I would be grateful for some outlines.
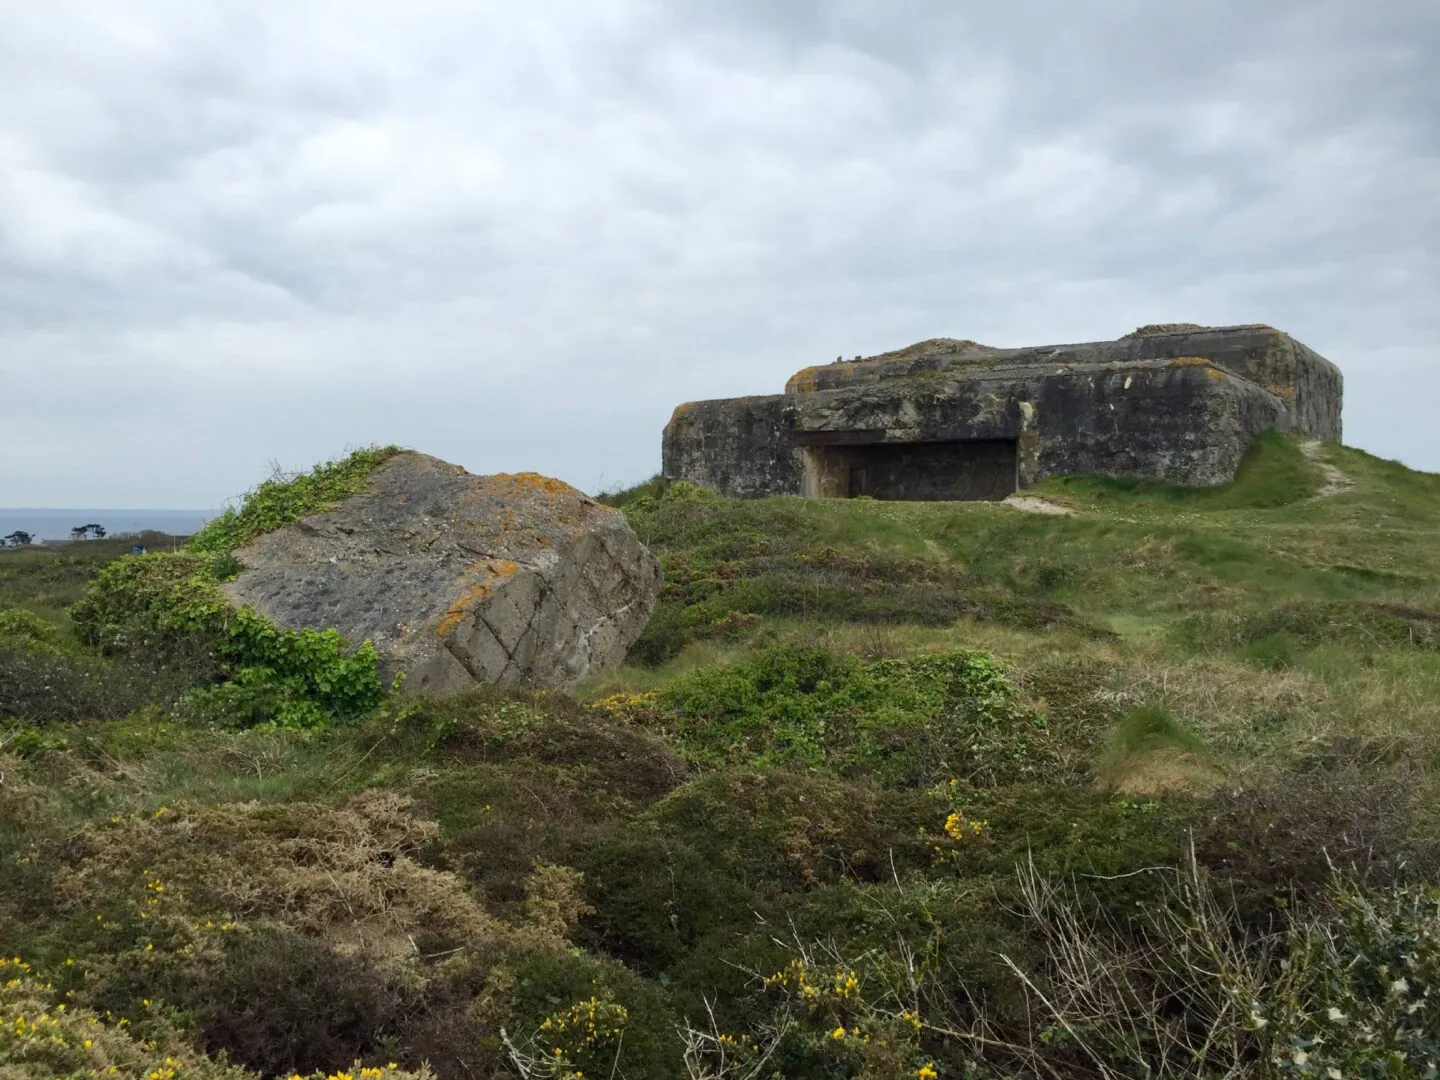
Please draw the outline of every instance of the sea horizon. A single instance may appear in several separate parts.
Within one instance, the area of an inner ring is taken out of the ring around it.
[[[219,513],[218,509],[52,507],[0,507],[0,538],[20,530],[46,542],[69,541],[73,528],[94,523],[104,527],[108,535],[121,535],[151,531],[183,536],[193,534],[207,521]]]

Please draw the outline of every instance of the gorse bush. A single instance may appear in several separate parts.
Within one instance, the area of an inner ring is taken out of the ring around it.
[[[336,630],[283,630],[252,610],[233,606],[221,592],[220,583],[243,570],[233,551],[263,532],[289,524],[362,490],[369,473],[400,451],[390,447],[364,449],[300,476],[271,478],[248,495],[239,509],[229,509],[193,537],[186,552],[123,557],[103,569],[70,612],[79,640],[109,655],[148,660],[161,668],[184,674],[194,684],[185,701],[197,717],[239,728],[269,723],[280,727],[314,728],[364,715],[381,701],[386,691],[378,675],[378,651],[368,642],[354,648]]]
[[[206,1059],[171,1032],[164,1039],[141,1039],[128,1031],[129,1023],[119,1024],[69,1002],[22,959],[0,957],[0,1075],[27,1080],[58,1080],[63,1077],[112,1076],[138,1080],[249,1080],[252,1075],[245,1070]]]
[[[70,1001],[22,959],[0,957],[0,1077],[30,1080],[50,1080],[86,1076],[116,1077],[122,1080],[257,1080],[256,1073],[197,1052],[159,1011],[152,1012],[144,1025],[148,1037],[142,1037],[126,1018],[106,1017]],[[392,1062],[368,1066],[359,1061],[348,1064],[334,1063],[297,1080],[430,1080],[429,1070],[407,1071]]]

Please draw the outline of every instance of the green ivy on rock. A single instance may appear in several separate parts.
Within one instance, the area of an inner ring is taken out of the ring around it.
[[[238,509],[228,509],[197,533],[183,552],[125,556],[105,567],[70,612],[79,640],[108,654],[147,659],[158,666],[184,672],[192,684],[185,704],[199,719],[234,727],[272,726],[311,729],[362,717],[382,701],[387,689],[379,675],[377,650],[369,640],[354,648],[337,630],[283,629],[248,607],[234,607],[219,587],[244,569],[234,550],[256,536],[326,509],[339,500],[361,492],[369,473],[399,452],[395,447],[363,449],[294,478],[273,477],[252,491]]]

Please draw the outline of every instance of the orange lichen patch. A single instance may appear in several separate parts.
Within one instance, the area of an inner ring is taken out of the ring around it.
[[[475,573],[484,573],[484,577],[470,586],[447,610],[436,630],[437,636],[444,637],[454,630],[466,617],[470,608],[478,601],[488,597],[497,581],[516,574],[519,568],[517,563],[507,560],[486,560],[468,566],[463,576],[467,577]]]
[[[512,488],[524,488],[542,491],[551,495],[566,494],[582,495],[579,491],[562,481],[533,472],[522,472],[518,473],[500,473],[488,478],[497,483],[502,483]]]
[[[1206,374],[1210,379],[1217,381],[1223,381],[1224,377],[1224,372],[1212,366],[1207,368]]]
[[[853,379],[856,371],[856,361],[845,361],[841,360],[830,364],[809,366],[798,372],[789,379],[785,386],[785,393],[808,393],[822,389],[821,383],[822,377],[830,386]]]
[[[690,402],[677,405],[674,409],[669,423],[673,423],[690,414],[695,410],[695,403]]]
[[[1181,356],[1173,358],[1170,362],[1172,366],[1205,365],[1211,365],[1209,358],[1198,356]]]

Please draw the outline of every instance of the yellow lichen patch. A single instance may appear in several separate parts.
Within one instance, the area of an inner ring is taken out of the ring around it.
[[[485,560],[467,567],[463,577],[478,573],[485,575],[480,580],[472,584],[447,610],[436,630],[437,636],[444,637],[454,630],[465,618],[469,610],[476,602],[489,596],[496,582],[518,572],[518,564],[508,560]]]
[[[1206,374],[1210,379],[1217,381],[1222,381],[1224,378],[1224,372],[1212,366],[1207,368]]]

